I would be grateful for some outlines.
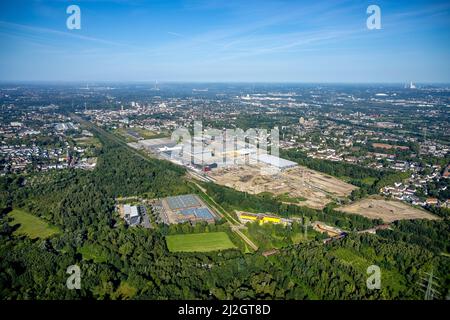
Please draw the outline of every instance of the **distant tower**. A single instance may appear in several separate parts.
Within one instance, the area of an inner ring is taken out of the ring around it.
[[[85,112],[87,112],[87,106],[85,101],[84,105],[85,109]]]

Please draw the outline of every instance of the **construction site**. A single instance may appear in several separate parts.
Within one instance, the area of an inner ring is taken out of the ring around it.
[[[271,174],[259,163],[254,165],[242,165],[216,169],[208,172],[208,175],[215,183],[253,194],[268,192],[278,195],[287,195],[291,198],[303,198],[306,200],[295,203],[317,209],[321,209],[331,201],[346,197],[357,187],[333,177],[307,168],[302,166],[298,166]]]
[[[357,187],[329,175],[300,166],[296,163],[270,154],[266,151],[248,143],[236,143],[226,147],[221,140],[207,142],[199,138],[202,147],[191,149],[189,144],[177,144],[169,138],[139,140],[139,147],[179,165],[186,167],[191,176],[202,181],[215,183],[253,194],[268,192],[280,197],[282,202],[305,206],[316,209],[322,209],[332,201],[337,201],[348,196]]]
[[[158,216],[160,222],[167,224],[174,224],[188,222],[194,223],[203,221],[211,223],[220,218],[196,195],[192,194],[175,196],[164,198],[155,202],[153,206],[153,210]]]

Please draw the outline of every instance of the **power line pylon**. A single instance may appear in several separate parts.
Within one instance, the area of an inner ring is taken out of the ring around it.
[[[439,288],[438,279],[433,273],[432,269],[430,273],[426,272],[424,273],[429,277],[425,276],[421,277],[422,281],[419,285],[423,288],[420,289],[425,293],[424,299],[427,300],[432,300],[435,298],[439,298],[440,294],[437,288]]]

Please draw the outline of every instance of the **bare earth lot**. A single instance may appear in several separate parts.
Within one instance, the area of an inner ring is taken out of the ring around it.
[[[440,218],[429,213],[424,210],[415,208],[405,203],[399,201],[379,199],[380,198],[366,198],[352,204],[338,208],[338,210],[349,213],[358,214],[371,219],[381,219],[385,222],[389,223],[397,220],[418,219],[424,219],[435,220]]]
[[[276,174],[261,174],[261,165],[244,165],[227,168],[222,168],[209,172],[208,175],[216,181],[216,183],[253,194],[257,194],[263,192],[269,192],[278,195],[287,194],[293,198],[305,198],[307,201],[302,201],[298,204],[314,208],[321,209],[334,198],[347,196],[357,187],[328,175],[300,166],[292,168]]]

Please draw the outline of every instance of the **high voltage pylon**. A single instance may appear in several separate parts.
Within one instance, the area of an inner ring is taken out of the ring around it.
[[[422,282],[420,283],[421,289],[425,294],[424,299],[427,300],[432,300],[435,298],[439,298],[440,294],[437,288],[441,287],[438,283],[438,278],[433,274],[433,270],[432,269],[430,273],[426,272],[424,274],[429,276],[422,276],[421,278]]]

